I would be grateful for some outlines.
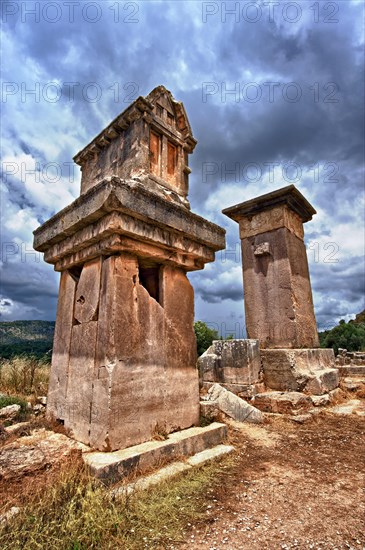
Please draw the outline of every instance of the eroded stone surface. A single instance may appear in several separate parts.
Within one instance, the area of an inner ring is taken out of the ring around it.
[[[223,387],[219,384],[215,384],[208,390],[208,395],[209,399],[216,403],[220,410],[235,420],[240,422],[259,423],[263,421],[263,416],[259,410]]]
[[[263,368],[265,382],[266,386],[274,390],[295,391],[302,391],[309,394],[320,395],[327,393],[337,387],[339,383],[339,377],[337,368],[333,368],[334,362],[334,353],[332,349],[298,349],[294,350],[286,349],[272,349],[270,350],[261,350],[261,357]]]
[[[226,341],[218,340],[213,343],[198,360],[198,364],[200,375],[201,382],[217,382],[223,385],[251,385],[259,382],[259,375],[261,367],[259,344],[258,340],[240,339],[235,339]]]
[[[34,473],[43,469],[52,464],[53,465],[58,461],[67,456],[74,450],[82,452],[88,451],[88,448],[64,435],[40,429],[41,430],[34,430],[30,436],[21,437],[14,442],[6,445],[2,448],[0,455],[0,479],[9,480]]]
[[[309,396],[307,396],[299,392],[280,392],[274,391],[272,392],[265,392],[255,396],[254,403],[257,408],[264,412],[287,414],[300,414],[308,412],[312,407],[312,402]]]

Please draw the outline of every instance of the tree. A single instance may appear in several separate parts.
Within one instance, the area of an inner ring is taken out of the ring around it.
[[[194,327],[197,343],[197,350],[198,356],[202,355],[211,345],[214,340],[218,340],[219,336],[217,331],[209,328],[207,324],[201,321],[194,322]]]
[[[360,351],[365,350],[365,322],[359,322],[355,323],[351,320],[348,324],[343,320],[341,320],[338,325],[331,330],[319,333],[321,348],[333,348],[337,355],[339,348],[343,348],[349,351]]]

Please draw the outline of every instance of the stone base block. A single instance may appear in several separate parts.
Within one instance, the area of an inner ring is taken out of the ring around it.
[[[259,381],[259,375],[261,368],[259,344],[259,340],[247,339],[235,339],[233,340],[219,340],[215,341],[198,360],[198,364],[201,382],[214,382],[227,385],[238,385],[245,386],[253,384]]]
[[[113,483],[131,474],[141,474],[146,471],[158,467],[162,462],[171,461],[180,457],[188,457],[220,444],[224,441],[227,435],[227,428],[224,424],[214,423],[206,427],[195,427],[170,434],[166,440],[160,441],[151,441],[118,451],[110,452],[92,452],[84,455],[84,461],[89,467],[92,475],[106,483]]]
[[[275,391],[271,392],[265,392],[257,395],[254,400],[254,406],[264,412],[296,415],[305,413],[312,409],[312,402],[310,397],[298,392],[282,392]]]
[[[314,395],[322,395],[338,387],[339,383],[339,372],[335,365],[335,359],[333,349],[265,349],[261,351],[261,358],[264,376],[264,381],[267,387],[274,390],[302,392]]]

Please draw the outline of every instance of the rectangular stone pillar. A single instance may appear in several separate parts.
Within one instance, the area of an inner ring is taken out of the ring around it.
[[[223,210],[224,214],[238,222],[241,237],[246,325],[248,338],[259,339],[261,348],[319,348],[319,343],[313,304],[307,258],[304,242],[303,223],[311,219],[315,210],[293,185]]]
[[[184,107],[161,85],[144,98],[139,97],[74,158],[82,167],[81,196],[35,231],[34,248],[45,253],[44,259],[62,271],[47,412],[60,420],[76,439],[102,451],[122,449],[183,429],[198,425],[200,413],[198,372],[196,366],[196,344],[194,330],[194,294],[187,277],[187,271],[203,269],[205,263],[213,261],[215,252],[225,247],[225,230],[191,212],[188,200],[188,157],[196,145]]]

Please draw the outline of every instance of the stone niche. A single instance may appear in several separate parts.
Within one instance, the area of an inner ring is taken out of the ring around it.
[[[204,268],[205,263],[214,261],[215,251],[225,248],[225,230],[190,212],[188,200],[188,155],[196,145],[183,105],[175,101],[170,92],[160,85],[145,98],[140,97],[74,158],[82,168],[81,194],[73,203],[54,216],[34,232],[34,248],[44,253],[44,259],[61,273],[48,401],[48,414],[62,420],[76,439],[97,449],[106,451],[120,449],[150,440],[157,433],[166,433],[196,425],[199,421],[199,386],[194,329],[194,294],[186,273]]]

